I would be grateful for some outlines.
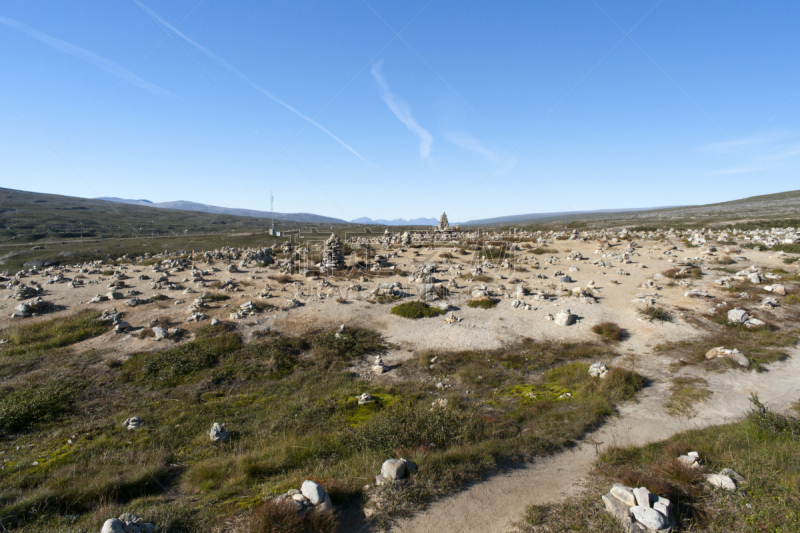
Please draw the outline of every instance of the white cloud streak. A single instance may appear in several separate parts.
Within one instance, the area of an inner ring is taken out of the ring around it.
[[[373,166],[376,166],[326,128],[311,118],[306,116],[290,105],[269,92],[253,81],[234,66],[218,55],[193,40],[173,26],[160,16],[138,0],[133,1],[159,24],[163,25],[170,31],[174,33],[225,68],[236,75],[243,81],[259,92],[263,94],[293,113],[297,116],[315,126],[327,134],[337,142],[361,160]]]
[[[173,96],[169,92],[153,84],[149,83],[109,60],[94,53],[38,31],[19,21],[0,16],[0,23],[17,30],[49,46],[59,52],[67,54],[87,62],[115,76],[125,80],[153,94],[164,96]]]
[[[382,61],[373,65],[371,71],[379,86],[382,98],[390,109],[401,122],[415,135],[420,138],[420,154],[424,157],[429,157],[433,140],[431,134],[417,123],[413,117],[410,108],[406,103],[399,101],[390,90],[385,80],[381,71]]]
[[[481,155],[490,161],[496,164],[502,163],[497,170],[501,172],[507,172],[514,168],[518,161],[517,157],[512,153],[503,159],[503,158],[483,145],[479,140],[468,134],[464,133],[451,133],[443,134],[447,140],[456,146],[466,150],[474,152]]]

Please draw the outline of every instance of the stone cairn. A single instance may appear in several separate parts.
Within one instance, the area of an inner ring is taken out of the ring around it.
[[[322,266],[326,269],[336,269],[343,268],[345,264],[344,256],[342,250],[342,244],[340,239],[334,234],[332,234],[325,242],[322,260]]]

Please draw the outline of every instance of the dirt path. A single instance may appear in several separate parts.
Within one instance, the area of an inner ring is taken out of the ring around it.
[[[508,472],[497,474],[450,497],[432,503],[426,511],[396,524],[392,533],[415,533],[446,532],[505,533],[512,530],[512,523],[520,519],[528,505],[559,502],[579,492],[583,482],[598,454],[610,445],[640,445],[664,439],[684,430],[722,424],[739,418],[748,410],[750,392],[758,393],[762,400],[776,410],[784,409],[800,397],[800,383],[796,378],[800,369],[800,350],[796,350],[786,362],[773,365],[768,372],[760,374],[736,372],[703,375],[713,392],[712,399],[698,407],[698,415],[690,419],[669,416],[663,408],[670,384],[665,380],[647,388],[641,395],[638,403],[620,407],[620,415],[592,434],[573,449]]]

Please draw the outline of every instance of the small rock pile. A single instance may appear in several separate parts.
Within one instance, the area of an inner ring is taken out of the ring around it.
[[[285,493],[278,496],[274,499],[275,502],[286,504],[293,506],[297,512],[303,516],[310,511],[314,510],[322,512],[334,510],[331,498],[321,485],[311,480],[307,480],[302,483],[300,490],[295,489],[291,489]]]
[[[677,524],[672,512],[672,503],[665,498],[652,494],[645,488],[632,488],[617,483],[613,485],[609,493],[602,496],[606,509],[610,513],[620,522],[626,532],[639,533],[671,533]]]
[[[44,301],[41,297],[37,297],[20,304],[16,307],[14,313],[10,314],[12,318],[26,318],[37,315],[46,311],[52,307],[51,303]]]
[[[158,527],[152,523],[145,523],[142,519],[131,513],[125,513],[116,518],[107,520],[102,526],[101,533],[155,533]]]
[[[743,324],[749,327],[764,326],[765,322],[750,316],[748,312],[740,308],[735,308],[728,311],[727,315],[728,321],[734,324]]]
[[[607,374],[610,369],[602,362],[592,364],[589,368],[588,373],[593,377],[604,378]]]
[[[705,357],[708,360],[726,357],[734,361],[744,367],[749,367],[750,363],[749,359],[737,349],[727,349],[723,347],[715,347],[706,352]]]

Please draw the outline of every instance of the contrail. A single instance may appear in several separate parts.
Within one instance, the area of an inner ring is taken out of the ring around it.
[[[399,101],[390,90],[381,71],[382,62],[377,62],[373,67],[371,71],[379,85],[382,98],[398,119],[405,124],[410,131],[420,139],[420,152],[423,157],[429,157],[433,140],[431,134],[418,123],[412,115],[410,108],[406,103]]]
[[[364,162],[372,166],[376,166],[365,158],[326,128],[300,112],[290,105],[261,87],[250,79],[235,67],[224,59],[193,40],[173,26],[138,0],[133,1],[149,15],[171,31],[232,72],[253,88],[292,112],[299,117],[314,125],[326,133],[332,138]]]
[[[128,81],[154,94],[166,96],[173,96],[171,93],[153,84],[147,82],[120,66],[105,58],[94,53],[38,31],[19,21],[0,16],[0,23],[4,24],[34,38],[60,52],[68,54],[88,62],[105,71],[120,78]]]

